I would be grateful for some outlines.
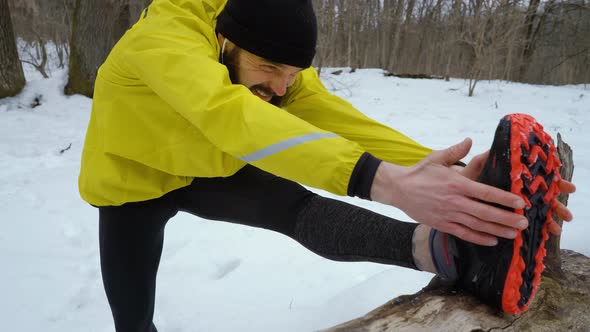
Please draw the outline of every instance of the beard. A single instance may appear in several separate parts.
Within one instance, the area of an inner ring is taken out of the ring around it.
[[[230,80],[233,84],[241,84],[245,86],[252,91],[255,90],[259,90],[265,94],[272,96],[270,101],[267,102],[279,107],[283,98],[282,96],[277,96],[271,89],[266,86],[262,84],[257,84],[249,87],[241,83],[239,77],[238,70],[239,56],[242,49],[236,46],[231,49],[224,52],[221,56],[220,62],[226,66],[228,70],[229,74]]]

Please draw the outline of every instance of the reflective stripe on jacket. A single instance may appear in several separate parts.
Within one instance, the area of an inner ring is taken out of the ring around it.
[[[247,163],[282,177],[340,195],[346,195],[349,179],[356,163],[363,152],[367,151],[381,159],[403,165],[410,165],[420,160],[431,151],[403,135],[364,116],[345,101],[329,93],[323,86],[312,67],[301,72],[278,108],[260,99],[244,86],[231,83],[227,68],[218,61],[220,50],[214,28],[217,17],[226,0],[154,0],[149,9],[115,46],[97,73],[92,111],[82,158],[79,186],[82,198],[95,206],[116,205],[155,198],[191,183],[194,177],[230,177]]]

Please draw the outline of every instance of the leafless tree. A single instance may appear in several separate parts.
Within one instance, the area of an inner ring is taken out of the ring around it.
[[[112,47],[130,25],[130,10],[128,1],[122,0],[77,0],[74,13],[70,46],[69,78],[65,90],[66,94],[73,94],[77,93],[92,97],[94,88],[94,83],[99,66],[103,63]]]
[[[500,79],[543,84],[573,84],[590,82],[590,17],[590,0],[324,0],[313,0],[318,18],[319,33],[317,54],[314,65],[320,68],[326,66],[377,67],[398,74],[471,78],[486,79]],[[29,60],[27,52],[21,52],[25,61],[42,63],[43,51],[38,45],[52,45],[55,51],[62,66],[68,61],[69,41],[77,40],[81,47],[70,62],[74,74],[84,67],[89,72],[95,71],[120,33],[136,21],[141,11],[151,0],[9,0],[16,35],[22,39],[34,57]],[[75,2],[79,4],[77,15],[89,15],[73,27]],[[91,95],[90,83],[83,93]],[[97,10],[93,13],[84,10],[92,6]],[[91,74],[81,81],[93,81]],[[82,59],[83,52],[94,53]],[[75,86],[75,79],[71,78],[71,87]],[[37,39],[40,34],[43,44]]]
[[[79,93],[88,96],[93,96],[94,83],[98,69],[103,62],[114,45],[124,33],[139,17],[139,12],[144,8],[148,1],[142,0],[76,0],[73,18],[70,46],[69,79],[65,89],[66,94]]]
[[[31,65],[45,78],[49,77],[46,70],[47,60],[48,62],[47,49],[46,44],[42,37],[39,34],[37,41],[31,45],[27,45],[21,53],[26,54],[27,58],[25,59],[21,59],[21,62],[26,63]],[[37,53],[33,55],[33,49]]]
[[[10,13],[7,0],[0,0],[0,98],[16,95],[21,91],[25,84],[25,79],[21,64],[19,60],[15,40]]]
[[[58,62],[56,65],[62,69],[65,65],[69,53],[68,44],[68,40],[70,32],[70,20],[73,4],[73,0],[8,0],[12,10],[11,14],[16,34],[20,39],[19,48],[22,62],[30,64],[40,72],[45,78],[51,74],[47,57],[48,53],[53,51],[57,56]]]
[[[323,66],[351,66],[380,67],[394,73],[419,74],[473,78],[475,73],[481,79],[501,79],[535,83],[560,84],[590,82],[590,68],[587,64],[590,57],[590,14],[588,0],[369,0],[365,1],[341,0],[315,0],[320,26],[320,37],[321,43],[316,64]]]

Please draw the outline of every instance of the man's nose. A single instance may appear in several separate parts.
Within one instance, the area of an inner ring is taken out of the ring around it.
[[[284,96],[290,84],[288,77],[277,77],[277,78],[273,80],[271,84],[271,88],[276,96]]]

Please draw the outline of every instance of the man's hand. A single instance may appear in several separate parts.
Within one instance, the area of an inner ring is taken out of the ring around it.
[[[377,171],[371,190],[371,198],[375,201],[398,207],[415,220],[468,241],[483,245],[495,245],[497,241],[496,236],[513,238],[517,235],[514,226],[523,229],[527,227],[527,220],[522,215],[490,205],[494,203],[511,208],[522,208],[526,205],[519,196],[475,181],[487,157],[486,153],[475,157],[460,174],[449,167],[469,153],[472,144],[469,138],[462,142],[444,150],[434,151],[419,163],[411,167],[404,167],[382,162]],[[558,213],[572,217],[566,207],[556,209]],[[571,183],[564,181],[566,185]]]
[[[464,176],[475,181],[483,169],[485,162],[487,159],[489,154],[489,150],[476,156],[468,163],[466,167],[452,166],[452,168]],[[557,217],[565,221],[571,221],[574,217],[567,207],[560,202],[555,200],[556,205],[554,211]],[[576,188],[574,184],[566,180],[561,179],[558,184],[560,192],[567,194],[575,192]],[[561,227],[556,223],[551,222],[548,227],[548,228],[551,233],[558,236],[561,232]]]

